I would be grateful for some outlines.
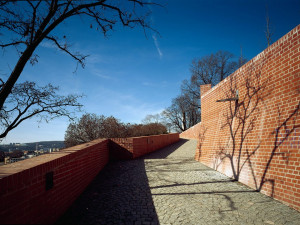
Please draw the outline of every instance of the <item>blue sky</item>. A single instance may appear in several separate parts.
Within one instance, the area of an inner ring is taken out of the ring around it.
[[[123,122],[138,123],[148,114],[159,113],[171,104],[171,100],[180,93],[181,81],[190,77],[189,67],[193,58],[202,56],[222,50],[230,51],[238,57],[242,46],[244,56],[249,60],[258,54],[266,48],[265,28],[266,6],[267,4],[271,24],[271,28],[274,33],[272,40],[276,41],[299,24],[300,20],[300,0],[275,0],[271,1],[263,0],[213,0],[209,1],[195,0],[171,0],[161,2],[166,4],[166,8],[152,7],[153,13],[151,18],[152,26],[160,32],[160,36],[150,31],[146,31],[147,37],[141,28],[131,29],[121,27],[110,33],[106,38],[100,33],[89,28],[89,22],[79,18],[69,20],[55,30],[57,35],[66,35],[74,51],[79,51],[90,56],[86,59],[86,66],[83,70],[80,66],[75,74],[76,62],[64,53],[54,48],[50,43],[45,41],[37,50],[39,57],[39,63],[33,66],[28,64],[21,75],[20,82],[27,80],[36,82],[40,85],[51,83],[60,87],[60,94],[83,93],[86,97],[79,101],[84,105],[84,112],[100,114],[117,117]],[[27,120],[7,136],[2,143],[19,142],[30,142],[52,140],[63,140],[65,132],[69,123],[68,119],[60,118],[46,123],[37,123],[35,119]],[[6,51],[1,55],[0,68],[1,76],[5,79],[13,66],[17,57],[14,51]],[[79,118],[83,113],[77,115]]]

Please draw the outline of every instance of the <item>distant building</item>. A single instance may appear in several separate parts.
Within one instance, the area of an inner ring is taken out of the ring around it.
[[[25,160],[25,156],[23,156],[19,158],[11,158],[9,159],[9,163],[12,163],[20,161]]]

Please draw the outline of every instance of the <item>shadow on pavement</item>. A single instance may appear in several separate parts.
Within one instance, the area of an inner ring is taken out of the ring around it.
[[[149,185],[149,183],[145,167],[145,159],[162,159],[166,158],[172,153],[186,143],[189,140],[181,139],[178,142],[159,150],[134,160],[112,161],[101,171],[93,181],[60,219],[55,224],[159,224],[158,217],[154,205]]]
[[[193,159],[196,142],[182,139],[177,143],[137,159],[126,161],[117,161],[109,163],[98,175],[84,192],[63,216],[55,224],[184,224],[298,224],[300,214],[284,205],[236,181],[198,162]]]
[[[161,149],[154,152],[148,154],[140,158],[153,159],[163,159],[168,157],[168,156],[179,148],[187,142],[190,140],[186,139],[182,139],[182,137],[179,141]]]
[[[88,187],[61,218],[55,224],[159,224],[152,198],[145,169],[144,160],[136,159],[137,160],[125,161],[117,161],[109,163],[97,176]]]

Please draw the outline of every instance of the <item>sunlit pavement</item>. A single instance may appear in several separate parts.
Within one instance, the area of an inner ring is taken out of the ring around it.
[[[58,220],[56,224],[295,224],[300,225],[300,213],[281,203],[251,189],[213,170],[194,160],[194,155],[197,143],[193,140],[183,140],[179,142],[135,160],[113,162],[106,166],[66,213],[63,217]]]

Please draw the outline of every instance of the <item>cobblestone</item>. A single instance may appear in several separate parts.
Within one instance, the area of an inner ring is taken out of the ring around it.
[[[193,159],[197,141],[181,139],[181,141],[155,152],[134,160],[113,162],[106,166],[64,215],[55,224],[149,224],[153,225],[160,224],[266,224],[287,224],[300,225],[300,213],[277,201],[253,190],[237,182],[233,182],[230,178],[207,167]]]

